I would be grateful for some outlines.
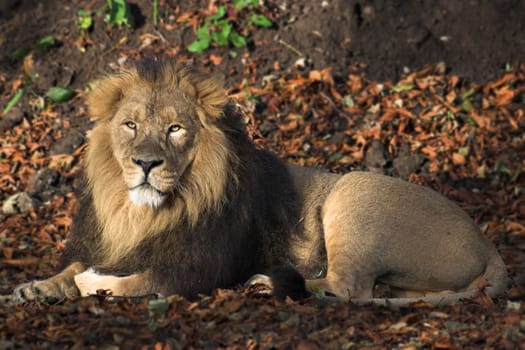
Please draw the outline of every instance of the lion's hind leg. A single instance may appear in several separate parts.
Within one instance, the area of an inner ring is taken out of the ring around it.
[[[16,304],[32,301],[40,301],[48,303],[53,303],[62,301],[66,299],[75,297],[79,295],[79,291],[76,286],[74,280],[75,275],[84,271],[84,267],[80,262],[75,262],[56,275],[45,280],[39,280],[33,281],[19,285],[14,289],[12,297],[12,302]]]

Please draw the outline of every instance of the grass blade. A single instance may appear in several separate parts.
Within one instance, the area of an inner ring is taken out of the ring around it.
[[[10,100],[6,106],[6,107],[3,112],[4,115],[8,113],[10,109],[14,107],[24,94],[25,93],[25,89],[26,88],[22,87],[17,92]]]

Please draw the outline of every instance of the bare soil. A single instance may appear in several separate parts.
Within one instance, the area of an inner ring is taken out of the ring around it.
[[[507,66],[511,66],[525,57],[525,2],[518,0],[481,1],[425,0],[287,1],[267,1],[276,23],[271,30],[260,30],[254,34],[249,48],[251,60],[257,60],[258,74],[272,73],[274,62],[278,62],[284,71],[291,70],[302,54],[306,59],[305,68],[320,69],[331,66],[336,73],[345,76],[350,65],[357,62],[365,64],[368,78],[379,81],[397,81],[405,72],[418,70],[429,64],[444,62],[448,72],[482,84],[501,75]],[[66,41],[60,41],[61,37],[70,39],[80,32],[75,23],[75,14],[78,8],[100,10],[104,2],[79,0],[61,1],[5,0],[0,7],[0,43],[2,72],[9,73],[19,69],[19,64],[8,58],[17,49],[34,47],[37,41],[47,35],[55,35],[59,41],[55,50],[43,52],[36,60],[43,65],[39,72],[42,89],[54,82],[81,87],[107,68],[108,63],[114,61],[119,49],[140,43],[140,36],[146,33],[157,33],[169,46],[178,48],[177,55],[197,61],[201,58],[189,55],[185,48],[195,38],[192,28],[186,26],[170,31],[153,28],[151,0],[130,1],[137,25],[136,29],[109,30],[99,15],[90,36],[94,46],[83,53]],[[183,2],[161,1],[160,17],[164,16],[167,23],[175,21],[177,11],[198,11],[208,7],[208,1]],[[244,67],[241,57],[227,60],[229,49],[218,48],[207,52],[224,56],[224,63],[218,66],[217,70],[233,76],[242,72]],[[126,38],[124,44],[117,44],[117,40]],[[156,54],[143,49],[142,54]]]

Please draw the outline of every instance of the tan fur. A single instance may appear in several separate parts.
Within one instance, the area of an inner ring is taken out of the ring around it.
[[[375,174],[360,172],[353,172],[341,177],[332,188],[323,205],[324,235],[328,261],[327,278],[307,281],[307,285],[314,289],[322,289],[344,298],[349,296],[362,302],[372,301],[375,283],[390,285],[398,296],[426,296],[459,292],[459,294],[445,297],[427,297],[428,302],[450,302],[465,296],[464,291],[479,291],[484,282],[488,294],[494,297],[504,292],[509,282],[503,262],[495,248],[474,223],[458,206],[437,193],[417,185]],[[404,300],[413,302],[417,299],[409,299]],[[383,303],[375,299],[374,303]]]

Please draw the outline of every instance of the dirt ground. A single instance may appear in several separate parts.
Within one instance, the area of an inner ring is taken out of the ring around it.
[[[418,70],[427,64],[445,62],[448,72],[479,83],[484,83],[501,75],[507,65],[513,65],[525,56],[525,25],[523,21],[525,14],[525,2],[517,0],[480,1],[428,0],[365,1],[361,0],[351,1],[334,0],[330,1],[266,1],[275,18],[275,26],[271,29],[254,33],[249,57],[257,62],[258,74],[266,74],[273,71],[273,63],[278,61],[284,72],[294,71],[294,65],[300,57],[299,53],[306,58],[305,69],[332,67],[336,75],[346,76],[350,65],[357,62],[365,64],[368,78],[379,81],[387,80],[396,81],[409,70]],[[119,47],[134,46],[140,42],[140,36],[149,33],[156,35],[171,48],[169,54],[199,61],[201,57],[190,57],[184,48],[194,39],[194,32],[189,25],[169,31],[153,28],[151,1],[130,1],[137,23],[136,30],[107,31],[101,17],[97,18],[91,38],[98,50],[89,50],[84,54],[66,42],[59,42],[56,49],[37,57],[37,63],[42,63],[40,74],[42,89],[54,82],[68,83],[75,87],[83,87],[87,82],[108,69],[108,63],[114,62]],[[41,38],[50,34],[69,37],[79,33],[74,23],[76,9],[96,9],[101,7],[100,2],[79,0],[63,1],[4,0],[0,8],[1,28],[0,45],[2,57],[0,63],[5,74],[16,71],[20,66],[8,58],[15,49],[30,48]],[[179,8],[182,12],[208,8],[208,1],[193,2],[161,1],[167,23],[178,20],[170,10]],[[235,76],[243,71],[242,59],[227,59],[228,49],[219,49],[212,52],[225,58],[216,70]],[[156,53],[144,48],[140,53],[146,55]],[[115,44],[125,38],[124,44]]]
[[[335,78],[343,81],[351,70],[359,69],[365,72],[368,79],[380,82],[398,80],[405,74],[436,64],[447,73],[458,75],[466,81],[485,83],[496,78],[525,57],[525,2],[518,0],[480,1],[430,0],[362,1],[267,1],[265,10],[274,23],[270,30],[250,30],[248,50],[241,50],[239,57],[231,58],[230,48],[212,47],[203,55],[190,54],[185,48],[195,39],[195,31],[190,22],[178,22],[181,13],[191,13],[197,18],[203,18],[216,1],[160,1],[159,20],[164,26],[154,27],[152,17],[152,2],[147,0],[130,1],[136,28],[109,29],[102,14],[105,2],[80,0],[62,1],[4,0],[0,6],[0,65],[3,78],[0,82],[0,92],[5,97],[11,93],[11,80],[24,72],[32,76],[31,90],[41,95],[54,85],[75,89],[85,89],[89,82],[105,73],[111,73],[141,57],[173,57],[182,61],[195,62],[223,76],[228,87],[233,90],[244,79],[255,85],[264,85],[265,78],[305,74],[312,69],[331,67]],[[58,148],[65,147],[70,150],[80,143],[90,124],[81,119],[73,121],[77,127]],[[78,9],[94,10],[94,27],[84,36],[76,24],[76,13]],[[31,64],[12,59],[14,51],[32,49]],[[38,40],[52,34],[55,39],[52,50],[38,48]],[[0,130],[12,126],[13,120],[2,120]],[[21,116],[14,116],[15,121],[22,121]],[[209,57],[216,57],[215,63]]]
[[[225,1],[159,1],[158,26],[153,25],[152,0],[129,1],[136,27],[110,27],[104,20],[106,0],[4,0],[0,2],[0,106],[2,111],[22,87],[25,92],[18,103],[7,113],[0,115],[0,203],[19,193],[28,193],[34,206],[26,212],[10,214],[0,212],[0,294],[8,294],[17,283],[48,276],[56,267],[71,221],[76,186],[87,133],[92,126],[83,102],[90,83],[102,74],[116,72],[143,57],[171,58],[199,65],[223,77],[231,97],[248,112],[247,130],[257,144],[278,153],[281,157],[303,165],[322,166],[336,172],[366,168],[430,186],[461,203],[501,251],[514,283],[508,295],[491,306],[479,301],[438,309],[416,306],[403,310],[317,303],[285,303],[251,297],[248,291],[219,291],[193,302],[170,296],[169,310],[160,316],[155,313],[156,300],[125,300],[109,303],[97,297],[58,305],[0,306],[0,348],[98,348],[102,346],[163,348],[397,348],[416,349],[497,348],[514,349],[525,341],[525,293],[525,178],[524,169],[525,87],[525,2],[520,0],[469,1],[395,0],[262,1],[258,10],[274,22],[268,30],[247,25],[248,10],[228,13],[238,31],[248,38],[247,48],[213,47],[197,55],[186,50],[195,37],[195,29]],[[71,89],[77,95],[66,103],[54,104],[44,95],[53,85]],[[78,9],[93,11],[93,27],[83,32],[76,23]],[[50,46],[37,43],[49,34],[54,38]]]

